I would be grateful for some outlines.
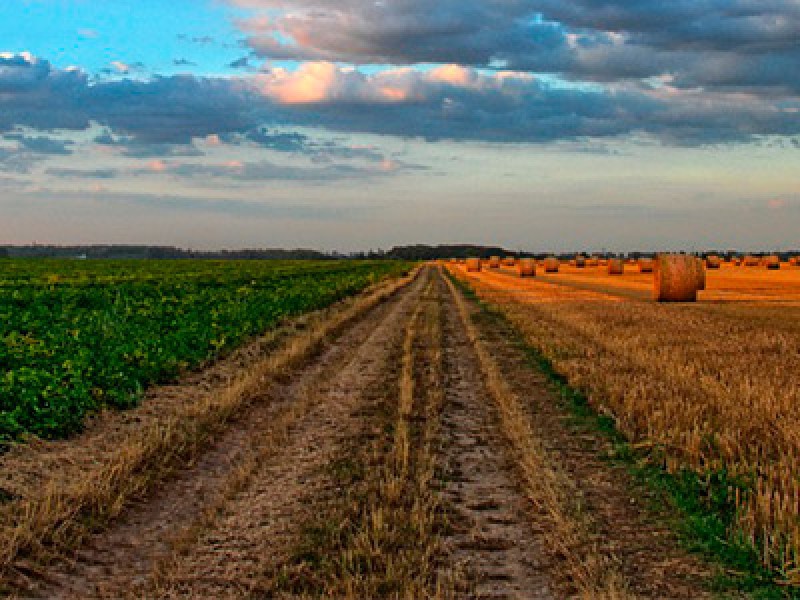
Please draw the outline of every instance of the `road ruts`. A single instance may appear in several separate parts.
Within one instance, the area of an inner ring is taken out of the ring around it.
[[[74,555],[71,561],[44,568],[19,597],[54,598],[190,597],[247,597],[249,587],[270,560],[280,560],[305,517],[299,495],[326,483],[318,468],[331,454],[339,438],[353,426],[351,415],[363,389],[386,369],[387,352],[396,345],[424,287],[424,276],[369,312],[332,343],[314,363],[290,375],[285,382],[265,382],[265,398],[189,468],[167,482],[157,492],[129,510],[108,529],[91,537]]]
[[[492,403],[491,396],[485,386],[479,363],[460,318],[452,296],[444,289],[444,399],[439,470],[440,483],[444,502],[450,513],[451,535],[444,541],[452,567],[465,573],[467,586],[459,592],[461,598],[536,600],[554,598],[542,549],[542,540],[531,522],[527,502],[520,491]]]

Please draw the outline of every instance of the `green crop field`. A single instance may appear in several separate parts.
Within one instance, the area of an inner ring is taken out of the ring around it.
[[[0,260],[0,445],[29,432],[45,438],[61,437],[80,429],[86,414],[104,406],[124,408],[135,405],[148,384],[174,379],[179,373],[199,364],[276,325],[283,318],[322,308],[379,280],[407,269],[407,264],[388,261],[82,261],[59,260]]]

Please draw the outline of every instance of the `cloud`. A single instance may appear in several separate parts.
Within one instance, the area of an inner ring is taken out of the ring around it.
[[[228,67],[235,69],[245,69],[250,68],[249,57],[243,57],[229,63]]]
[[[58,131],[60,137],[99,126],[106,131],[94,140],[132,157],[200,156],[204,151],[195,142],[214,136],[223,141],[315,156],[320,160],[351,151],[308,142],[299,133],[266,131],[264,124],[319,127],[347,133],[359,132],[428,139],[527,143],[611,138],[619,136],[652,136],[668,144],[695,145],[753,141],[765,136],[800,136],[800,99],[789,97],[771,98],[755,92],[681,87],[666,77],[656,82],[631,81],[612,85],[566,85],[522,71],[477,69],[451,63],[424,69],[405,67],[381,68],[367,72],[326,61],[305,62],[292,69],[277,67],[238,77],[154,76],[148,78],[91,81],[79,68],[60,69],[30,54],[1,54],[0,59],[0,133],[26,128],[43,133]],[[59,146],[50,143],[50,151],[58,154]],[[34,142],[43,149],[46,140]]]
[[[755,95],[684,90],[665,84],[655,88],[633,84],[608,89],[596,86],[555,86],[528,73],[503,71],[485,72],[450,64],[426,71],[407,68],[385,69],[368,74],[330,63],[305,63],[293,71],[277,68],[253,78],[261,93],[282,108],[285,119],[308,125],[322,125],[332,129],[420,137],[427,139],[479,140],[499,142],[534,142],[633,135],[652,135],[669,144],[692,145],[750,141],[764,135],[795,135],[800,133],[800,123],[793,112]]]
[[[319,60],[360,64],[384,64],[453,63],[476,67],[494,67],[543,73],[556,73],[568,79],[607,82],[671,75],[680,87],[748,88],[770,93],[800,90],[800,5],[794,0],[639,0],[440,0],[433,5],[423,0],[396,2],[363,2],[359,0],[301,0],[289,3],[282,0],[229,0],[256,13],[237,22],[254,54],[274,60]]]
[[[5,135],[6,140],[16,141],[20,151],[39,154],[58,155],[68,155],[73,153],[69,147],[75,144],[69,140],[62,140],[44,136],[27,136],[22,134],[14,133]]]
[[[101,179],[113,179],[119,175],[119,170],[110,168],[96,169],[53,168],[49,168],[44,172],[49,175],[61,178]]]

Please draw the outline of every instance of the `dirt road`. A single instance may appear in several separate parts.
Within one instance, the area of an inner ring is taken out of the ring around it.
[[[262,377],[207,441],[156,477],[141,493],[124,498],[112,517],[65,541],[23,545],[8,561],[4,583],[14,596],[37,598],[206,598],[285,597],[386,598],[538,598],[595,597],[697,598],[705,596],[705,567],[680,551],[670,533],[637,505],[623,476],[599,458],[605,448],[587,432],[577,441],[544,378],[528,368],[508,333],[486,320],[437,267],[425,267],[408,283],[394,288],[321,338],[314,351]],[[237,367],[253,370],[252,360]]]

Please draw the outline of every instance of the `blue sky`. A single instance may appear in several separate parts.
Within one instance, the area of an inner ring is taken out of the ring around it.
[[[694,0],[685,2],[570,0],[411,0],[397,3],[350,0],[79,1],[81,0],[5,1],[0,12],[0,243],[171,243],[195,247],[300,246],[347,250],[407,243],[481,242],[531,250],[711,248],[775,249],[797,247],[800,216],[800,6],[794,0]]]
[[[27,51],[47,59],[59,67],[78,65],[95,75],[101,75],[103,70],[110,68],[113,61],[144,65],[144,73],[165,74],[188,71],[211,74],[229,72],[227,65],[248,53],[236,42],[241,38],[232,21],[248,13],[220,3],[201,0],[141,0],[137,2],[114,0],[103,2],[65,0],[13,1],[0,4],[0,37],[4,50],[15,52]],[[191,61],[193,65],[174,65],[175,60]]]

